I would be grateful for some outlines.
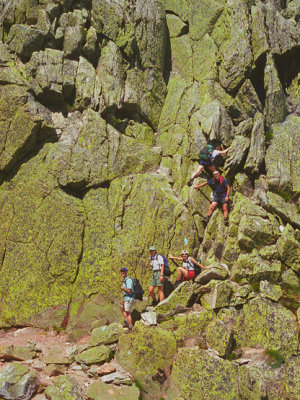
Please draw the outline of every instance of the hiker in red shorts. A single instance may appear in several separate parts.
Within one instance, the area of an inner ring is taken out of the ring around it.
[[[181,257],[175,257],[170,254],[168,256],[169,259],[177,261],[182,261],[182,267],[178,267],[177,272],[177,277],[175,285],[176,288],[182,281],[190,280],[194,279],[195,275],[195,265],[196,265],[202,269],[207,269],[206,267],[202,265],[198,262],[192,257],[189,257],[189,254],[187,250],[183,250],[181,254]]]

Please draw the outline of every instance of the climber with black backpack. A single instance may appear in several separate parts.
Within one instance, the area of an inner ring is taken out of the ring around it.
[[[204,168],[208,168],[212,172],[216,171],[216,167],[215,160],[220,156],[227,153],[232,148],[230,147],[222,151],[220,146],[218,146],[214,149],[212,145],[209,144],[202,149],[199,154],[199,166],[193,173],[191,177],[188,182],[188,186],[192,185],[194,179],[201,173]]]
[[[199,155],[199,165],[195,171],[193,172],[191,177],[188,182],[188,186],[192,185],[194,179],[201,173],[204,168],[207,168],[212,171],[212,172],[216,170],[216,169],[213,164],[211,159],[214,149],[213,145],[209,144],[208,145],[201,149]]]
[[[182,281],[193,280],[201,271],[201,269],[206,270],[204,269],[208,269],[204,266],[194,258],[189,256],[189,252],[187,250],[183,250],[181,253],[181,257],[175,257],[171,254],[168,255],[168,258],[175,261],[181,261],[182,263],[182,267],[178,267],[177,270],[177,277],[175,285],[176,288]]]
[[[213,212],[219,203],[221,203],[223,208],[224,220],[225,226],[228,226],[228,208],[227,206],[229,199],[230,188],[225,178],[220,175],[219,171],[213,171],[213,178],[209,180],[198,185],[194,185],[194,189],[198,189],[204,186],[208,185],[212,188],[213,192],[213,200],[210,206],[207,216],[202,220],[205,225],[208,223],[211,216]]]

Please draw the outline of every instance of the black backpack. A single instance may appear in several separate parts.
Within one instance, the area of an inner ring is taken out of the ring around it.
[[[199,157],[200,160],[209,160],[211,159],[211,155],[214,149],[212,145],[208,145],[206,146],[200,150]]]
[[[143,297],[144,291],[138,279],[136,278],[132,278],[133,284],[133,290],[134,298],[137,300],[143,300]]]
[[[202,269],[198,266],[195,264],[194,265],[195,277],[199,275],[202,271]],[[199,263],[201,263],[201,259],[197,258],[196,257],[196,261]]]

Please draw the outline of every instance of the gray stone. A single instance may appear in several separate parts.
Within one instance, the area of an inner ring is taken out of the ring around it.
[[[262,113],[256,113],[254,118],[254,122],[251,134],[251,141],[248,156],[245,165],[245,171],[249,173],[258,173],[263,162],[265,157],[265,142],[264,121]]]
[[[215,319],[208,325],[206,334],[206,338],[208,345],[218,352],[221,357],[225,357],[228,356],[233,346],[233,331],[228,329],[224,322],[219,319]]]
[[[265,121],[268,129],[272,129],[271,128],[273,124],[279,123],[284,121],[288,113],[288,109],[286,101],[285,94],[278,76],[278,73],[276,68],[275,63],[271,55],[267,56],[267,64],[265,68],[264,84],[265,88],[266,95],[264,115],[265,115]]]
[[[132,385],[132,381],[131,377],[129,373],[117,371],[117,372],[112,373],[101,377],[102,382],[106,383],[110,383],[116,385]]]
[[[82,391],[79,385],[74,378],[67,376],[69,375],[64,375],[53,378],[53,383],[46,388],[45,392],[47,399],[52,400],[59,400],[63,399],[68,400],[82,400]]]
[[[161,302],[160,302],[156,308],[157,320],[160,321],[167,319],[171,317],[182,310],[182,308],[187,307],[190,303],[193,297],[194,285],[192,281],[187,281],[182,283],[172,292],[170,296],[169,296]]]
[[[289,115],[284,122],[280,124],[272,125],[272,129],[274,138],[267,150],[265,159],[268,183],[271,190],[277,193],[284,191],[298,192],[300,189],[300,178],[298,173],[299,167],[298,151],[300,144],[300,134],[298,129],[300,118],[296,115]]]
[[[33,52],[38,51],[42,49],[45,37],[43,32],[26,25],[15,24],[11,28],[8,36],[6,41],[9,48],[14,51],[22,58],[26,61],[29,60]]]
[[[120,335],[123,334],[123,329],[121,324],[117,323],[111,323],[113,324],[103,326],[95,329],[92,331],[92,335],[89,343],[90,347],[98,346],[102,344],[110,344],[115,342],[118,341]]]
[[[210,265],[209,265],[208,269],[203,271],[196,277],[195,282],[200,283],[198,284],[204,285],[208,283],[209,281],[214,280],[223,280],[229,277],[229,270],[226,264],[220,263],[215,263]]]
[[[27,367],[16,362],[13,362],[0,372],[0,396],[7,400],[30,400],[36,392],[39,384],[38,381],[37,376],[35,371],[32,371]]]
[[[274,285],[267,281],[261,281],[260,284],[260,291],[263,296],[272,300],[277,301],[278,301],[283,294],[280,285]]]
[[[78,363],[90,365],[90,364],[101,363],[107,362],[109,360],[111,351],[108,347],[104,345],[100,345],[100,346],[93,347],[86,350],[85,350],[77,355],[76,355],[75,359]]]
[[[141,314],[141,319],[145,324],[150,326],[157,325],[156,311],[150,311],[149,312],[145,312]]]

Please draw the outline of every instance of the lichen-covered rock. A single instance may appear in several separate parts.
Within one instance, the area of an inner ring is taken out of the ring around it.
[[[41,50],[43,47],[43,43],[45,39],[43,32],[26,25],[15,24],[11,28],[8,36],[6,42],[9,48],[17,53],[23,60],[28,61],[30,58],[33,52]]]
[[[196,277],[195,282],[200,283],[198,284],[204,285],[208,283],[209,281],[214,280],[222,280],[226,279],[229,275],[229,271],[227,266],[225,265],[227,264],[219,263],[212,263],[214,264],[210,264],[208,269],[203,271]]]
[[[13,362],[4,369],[0,370],[0,396],[8,400],[30,400],[37,390],[38,386],[38,381],[37,377],[36,372],[21,364],[16,362]]]
[[[137,321],[131,335],[124,335],[120,337],[116,357],[121,366],[130,372],[139,383],[143,391],[157,397],[165,390],[162,386],[166,379],[174,356],[176,351],[176,341],[172,333],[164,330],[158,327],[149,327]]]
[[[123,332],[122,324],[114,323],[113,324],[107,325],[97,328],[92,331],[92,334],[89,345],[92,347],[97,346],[101,344],[109,344],[115,342],[119,339],[119,337]]]
[[[217,75],[217,68],[216,64],[218,51],[217,47],[213,39],[207,34],[206,34],[198,40],[192,43],[193,55],[193,76],[196,81],[201,82],[208,79],[216,79]]]
[[[238,259],[234,262],[231,273],[231,279],[242,284],[249,283],[247,282],[256,283],[262,280],[269,280],[272,282],[276,282],[280,276],[281,268],[281,262],[277,260],[273,261],[269,261],[262,258],[255,253],[253,255],[241,254]]]
[[[9,170],[26,154],[31,152],[37,143],[41,122],[30,111],[30,104],[29,95],[25,87],[13,85],[7,85],[0,88],[0,115],[2,132],[0,139],[0,172]]]
[[[80,57],[75,81],[76,93],[75,104],[75,108],[81,111],[89,107],[93,109],[99,105],[99,100],[101,89],[101,84],[99,78],[96,74],[94,67],[84,57]]]
[[[288,110],[284,92],[276,69],[274,60],[269,55],[267,58],[267,64],[265,68],[264,84],[266,93],[265,109],[264,113],[267,127],[271,129],[272,125],[278,123],[283,122],[288,114]]]
[[[70,27],[67,27],[64,34],[64,38],[63,49],[66,57],[72,58],[76,58],[79,57],[82,52],[83,46],[85,41],[86,33],[85,29],[81,26],[77,26],[73,27],[69,26]]]
[[[280,300],[279,299],[283,294],[280,285],[274,285],[270,283],[267,281],[261,281],[260,284],[260,291],[263,296],[272,300],[276,301]]]
[[[173,14],[167,14],[166,16],[166,20],[169,32],[170,39],[171,38],[172,38],[180,36],[187,30],[187,25],[177,16]]]
[[[265,10],[262,4],[258,2],[258,3],[251,5],[251,19],[252,41],[253,57],[255,62],[267,51],[269,47],[267,34],[265,28]]]
[[[221,357],[225,357],[228,356],[233,346],[233,331],[228,329],[224,322],[218,319],[214,319],[207,327],[206,339],[209,346],[218,352]]]
[[[20,361],[29,360],[33,359],[36,355],[36,351],[35,351],[31,348],[28,346],[14,345],[2,345],[0,349],[0,357],[1,359],[10,360],[16,360]]]
[[[261,113],[256,113],[251,134],[251,139],[249,151],[247,159],[245,165],[245,172],[257,173],[261,166],[265,157],[265,138],[264,125],[264,121],[263,117]]]
[[[180,311],[182,307],[187,307],[190,303],[193,297],[195,288],[192,281],[187,281],[182,283],[172,292],[170,296],[158,304],[156,308],[157,317],[159,321],[172,317],[175,313]]]
[[[67,400],[82,400],[82,391],[79,386],[75,379],[70,377],[67,375],[63,375],[53,378],[53,383],[46,388],[45,393],[48,399],[53,400],[60,400],[62,399]]]
[[[232,146],[233,150],[229,152],[229,156],[226,160],[224,168],[228,168],[230,173],[234,173],[240,166],[245,159],[246,157],[247,151],[250,145],[250,140],[249,138],[238,135],[233,139]]]
[[[107,45],[102,49],[100,58],[98,63],[97,70],[97,75],[99,78],[101,85],[101,94],[103,97],[105,107],[114,107],[119,108],[123,99],[124,95],[124,81],[125,79],[124,68],[122,64],[122,56],[121,52],[117,47],[113,41],[109,41]]]
[[[46,104],[61,105],[62,101],[63,67],[62,69],[63,59],[63,52],[55,49],[46,49],[45,51],[35,52],[32,56],[30,62],[26,65],[27,73],[34,78],[31,82],[31,85],[36,95],[40,100],[45,102]]]
[[[243,346],[253,346],[260,345],[265,349],[275,350],[281,353],[284,357],[288,357],[296,353],[298,348],[298,329],[295,316],[292,312],[281,305],[266,299],[255,298],[243,307],[244,315],[244,338],[241,344]]]
[[[285,201],[283,197],[275,193],[267,192],[265,208],[270,212],[272,212],[276,214],[280,217],[286,222],[300,228],[300,217],[296,207],[293,203]]]
[[[118,400],[139,400],[140,396],[140,392],[136,385],[128,386],[115,386],[109,385],[105,383],[95,381],[89,386],[87,394],[88,398],[94,400],[109,400],[113,399]]]
[[[44,357],[44,362],[47,364],[58,364],[67,365],[71,364],[74,360],[74,356],[70,350],[65,346],[61,345],[55,345],[57,346],[52,346],[49,350],[45,352]]]
[[[198,312],[192,312],[186,315],[182,314],[174,316],[174,334],[177,341],[182,342],[187,341],[192,338],[198,341],[201,339],[201,336],[205,336],[208,324],[213,320],[214,312],[202,309],[202,311]]]
[[[233,294],[234,288],[232,283],[228,281],[223,282],[211,280],[207,286],[211,288],[211,290],[209,293],[205,294],[201,297],[201,304],[205,309],[210,310],[221,308],[229,306],[231,298]]]
[[[207,351],[195,349],[181,348],[173,365],[169,388],[167,393],[169,399],[189,398],[191,400],[196,400],[203,398],[210,400],[225,398],[229,400],[234,400],[239,398],[239,389],[237,377],[238,367],[230,362],[222,359],[214,355]]]
[[[270,221],[262,218],[258,216],[243,215],[240,221],[238,232],[238,242],[241,249],[246,250],[250,250],[250,252],[252,248],[259,248],[264,246],[273,244],[275,241],[275,237],[272,225]]]
[[[273,192],[288,191],[299,192],[300,188],[300,180],[298,172],[299,168],[299,159],[297,151],[300,141],[300,135],[298,129],[300,117],[293,115],[289,115],[284,123],[271,125],[274,136],[274,138],[267,150],[265,159],[267,172],[268,184]]]
[[[235,90],[243,80],[252,63],[252,55],[250,42],[249,15],[246,3],[234,0],[226,4],[222,17],[218,21],[213,32],[213,36],[217,42],[221,41],[220,51],[221,63],[219,69],[219,79],[222,86],[229,91]]]
[[[172,62],[173,68],[177,75],[178,75],[184,79],[188,82],[192,81],[193,73],[193,58],[192,60],[193,55],[190,40],[188,35],[184,35],[176,38],[171,38],[171,46]]]
[[[288,224],[283,231],[281,236],[276,243],[276,246],[280,255],[282,262],[293,269],[298,274],[300,270],[300,250],[299,241],[295,236],[295,232],[292,227]]]
[[[111,352],[109,348],[108,347],[104,345],[100,345],[100,346],[93,347],[83,351],[75,356],[75,360],[79,363],[90,365],[90,364],[103,363],[109,361]]]

